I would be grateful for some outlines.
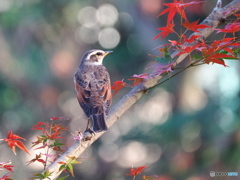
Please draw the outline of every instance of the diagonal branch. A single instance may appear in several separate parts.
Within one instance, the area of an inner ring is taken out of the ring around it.
[[[111,110],[107,119],[108,128],[111,127],[122,115],[142,97],[145,93],[147,89],[152,87],[158,83],[161,79],[167,75],[167,72],[159,76],[153,76],[150,78],[139,84],[135,87],[118,102]],[[211,13],[202,23],[203,24],[210,26],[210,28],[199,30],[198,35],[201,35],[202,38],[207,38],[218,26],[222,20],[234,14],[240,10],[240,0],[234,0],[223,8],[221,8],[221,0],[218,1],[217,5]],[[89,141],[78,141],[73,145],[60,157],[48,167],[45,171],[51,172],[51,175],[46,179],[56,179],[61,173],[63,171],[58,169],[62,165],[58,162],[63,162],[67,163],[72,159],[68,157],[78,157],[93,143],[106,132],[102,132],[97,134]],[[179,56],[176,62],[176,65],[182,62],[188,55],[187,53]],[[173,56],[178,53],[174,51]]]

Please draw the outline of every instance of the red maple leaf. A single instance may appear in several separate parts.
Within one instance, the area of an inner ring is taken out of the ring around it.
[[[216,29],[217,31],[217,33],[223,32],[224,33],[234,33],[240,31],[240,22],[236,22],[235,20],[235,22],[228,24],[225,26],[225,29]]]
[[[69,118],[63,117],[51,117],[50,119],[51,121],[60,120],[69,120]]]
[[[14,180],[10,178],[8,178],[12,175],[8,175],[10,174],[8,173],[6,174],[0,178],[0,180]]]
[[[182,36],[184,40],[184,42],[191,43],[197,40],[200,36],[201,35],[193,35],[188,38],[184,35],[182,35]]]
[[[200,36],[201,35],[193,35],[188,38],[184,35],[182,35],[183,40],[180,42],[172,40],[167,40],[171,43],[171,47],[172,45],[173,47],[178,45],[179,46],[183,46],[185,42],[186,43],[191,43],[196,41]],[[162,46],[164,46],[163,44]]]
[[[167,40],[172,44],[170,45],[174,47],[178,45],[182,45],[182,44],[174,40]]]
[[[5,162],[0,162],[0,170],[1,172],[4,168],[5,169],[14,173],[12,169],[12,167],[16,167],[12,165],[10,165],[11,163],[10,159],[9,161]],[[0,179],[1,180],[1,177]]]
[[[45,128],[39,126],[45,125],[47,124],[43,122],[39,122],[31,128],[33,129],[31,130],[45,130]]]
[[[48,134],[46,134],[47,136],[50,140],[54,140],[60,138],[64,138],[60,136],[60,132],[57,131],[57,132],[50,134],[46,133]]]
[[[12,167],[16,167],[12,165],[3,165],[3,168],[9,171],[13,172]]]
[[[63,124],[56,124],[50,128],[52,129],[50,130],[57,132],[61,133],[59,132],[63,131],[66,131],[67,129],[68,128],[61,125]]]
[[[31,143],[33,144],[31,148],[41,143],[44,143],[46,139],[46,136],[42,137],[39,137],[38,135],[37,140],[37,141]]]
[[[201,32],[196,29],[199,29],[210,28],[208,27],[211,27],[203,24],[198,24],[199,20],[196,21],[191,23],[190,22],[186,20],[184,23],[181,24],[189,30],[196,32]]]
[[[190,54],[190,53],[198,47],[201,45],[199,44],[197,44],[193,46],[187,46],[182,48],[180,53],[179,53],[175,56],[179,56],[186,53]]]
[[[174,61],[168,64],[158,63],[158,62],[151,66],[146,69],[152,68],[156,68],[152,71],[156,74],[154,75],[159,75],[166,72],[170,72],[174,71],[172,70],[173,64],[176,62]]]
[[[214,49],[216,51],[226,48],[231,45],[234,44],[232,40],[236,39],[234,38],[224,38],[221,40],[215,40],[210,46],[210,48]]]
[[[173,33],[174,31],[173,27],[175,26],[173,22],[169,23],[168,23],[166,27],[158,28],[157,29],[162,31],[162,32],[155,36],[153,40],[157,39],[157,38],[161,37],[161,39],[163,39],[167,36],[168,36],[169,33]]]
[[[139,167],[135,169],[131,168],[130,170],[130,174],[125,174],[131,176],[136,176],[142,173],[142,171],[148,166],[142,166],[140,167]]]
[[[222,58],[224,58],[226,54],[219,53],[215,53],[216,50],[212,47],[208,48],[205,48],[201,49],[201,51],[204,57],[207,57],[204,60],[206,64],[209,64],[210,62],[220,64],[226,67],[227,67],[227,66]]]
[[[6,139],[3,140],[6,142],[7,142],[9,147],[11,148],[15,155],[16,155],[16,151],[15,148],[16,146],[30,155],[29,151],[27,150],[25,146],[21,141],[20,141],[16,139],[21,139],[25,140],[25,139],[19,136],[12,133],[12,132],[11,130],[8,134]]]
[[[28,165],[36,161],[37,161],[43,164],[43,165],[47,162],[45,160],[41,159],[42,155],[41,153],[38,155],[36,154],[35,158],[31,159],[33,160],[28,161],[28,164],[26,165]]]
[[[145,74],[134,75],[132,76],[133,78],[127,80],[133,81],[132,85],[135,86],[141,82],[142,82],[144,78],[145,79],[149,78],[148,73],[143,73]]]
[[[122,81],[124,80],[120,81],[113,82],[114,85],[110,88],[113,90],[115,90],[114,95],[113,93],[114,97],[121,89],[125,87],[129,87],[131,85],[129,85],[125,82]]]
[[[240,13],[236,14],[233,15],[236,16],[239,20],[240,16]]]
[[[221,53],[215,53],[205,58],[205,62],[208,64],[211,62],[223,65],[223,66],[228,67],[225,63],[223,59],[224,58],[236,58],[233,56]]]
[[[233,40],[237,39],[235,38],[224,38],[221,40],[216,40],[209,45],[208,45],[203,41],[199,44],[201,44],[201,47],[195,48],[198,50],[201,52],[202,52],[204,58],[205,63],[209,64],[210,62],[220,64],[226,67],[228,67],[227,66],[223,60],[227,58],[237,59],[236,55],[235,54],[232,50],[231,48],[234,48],[235,44]],[[226,52],[229,53],[230,54],[226,54]],[[222,52],[223,49],[225,52]]]
[[[190,5],[195,4],[202,3],[199,1],[193,1],[189,3],[183,3],[182,0],[178,1],[179,0],[174,0],[174,2],[172,3],[164,3],[164,5],[168,7],[159,14],[158,17],[166,13],[168,13],[167,24],[169,24],[173,19],[177,12],[183,19],[187,20],[186,13],[185,15],[184,7],[186,7]]]
[[[222,49],[226,51],[230,54],[235,55],[235,54],[231,48],[230,47],[226,47]]]
[[[35,150],[39,149],[43,149],[49,145],[47,143],[43,143],[43,145],[39,147],[34,149]]]

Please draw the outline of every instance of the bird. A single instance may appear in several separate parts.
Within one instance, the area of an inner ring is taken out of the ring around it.
[[[74,83],[78,101],[80,105],[88,119],[87,127],[85,132],[89,132],[94,135],[96,132],[107,131],[108,127],[106,123],[106,118],[108,114],[112,100],[110,76],[106,68],[102,63],[105,56],[113,52],[114,51],[105,51],[97,49],[93,49],[88,51],[83,55],[82,60],[74,75]],[[93,125],[89,128],[90,123]]]

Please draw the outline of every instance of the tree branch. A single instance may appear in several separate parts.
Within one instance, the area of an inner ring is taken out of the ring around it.
[[[147,89],[152,87],[158,83],[161,79],[167,75],[167,72],[159,76],[153,76],[150,78],[145,80],[141,83],[136,86],[117,103],[110,111],[109,115],[107,119],[107,124],[110,128],[122,115],[142,97]],[[217,5],[211,13],[201,24],[209,25],[212,28],[208,28],[201,30],[199,30],[198,35],[201,35],[201,37],[206,38],[218,27],[222,20],[234,14],[240,10],[240,0],[234,0],[226,6],[221,9],[221,3],[222,2],[218,1]],[[62,165],[58,162],[63,162],[67,163],[71,160],[70,157],[78,157],[93,143],[106,132],[96,133],[96,135],[89,141],[78,141],[73,145],[60,157],[47,168],[44,172],[47,170],[52,173],[49,177],[44,179],[55,179],[61,174],[62,170],[60,172],[58,168]],[[188,55],[187,53],[180,55],[176,61],[176,65],[182,62]],[[172,55],[179,53],[175,51]]]

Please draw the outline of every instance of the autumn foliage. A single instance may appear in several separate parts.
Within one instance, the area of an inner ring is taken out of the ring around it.
[[[30,155],[29,151],[27,149],[23,143],[18,139],[24,140],[25,140],[25,139],[15,134],[14,135],[12,131],[10,131],[7,136],[8,137],[3,140],[6,142],[7,142],[9,147],[11,148],[15,155],[16,155],[16,147],[17,147],[24,151]]]
[[[151,73],[146,73],[138,75],[134,75],[134,77],[128,80],[133,80],[132,84],[130,85],[122,80],[115,82],[112,88],[115,90],[114,95],[119,92],[122,88],[127,87],[133,87],[144,80],[155,76],[159,76],[165,73],[174,72],[172,73],[179,74],[175,70],[177,65],[176,61],[178,57],[184,54],[187,54],[189,58],[189,63],[186,67],[178,68],[181,72],[186,69],[192,67],[205,64],[218,64],[227,67],[226,60],[240,60],[237,56],[239,52],[240,40],[236,35],[236,32],[240,31],[240,21],[239,14],[235,14],[235,19],[230,21],[226,21],[222,28],[215,29],[215,34],[221,33],[222,37],[218,39],[213,41],[209,41],[201,36],[200,32],[211,27],[205,24],[199,23],[199,20],[192,22],[189,21],[187,16],[184,10],[194,4],[204,3],[201,1],[194,1],[186,3],[181,0],[174,0],[174,3],[165,3],[166,8],[157,16],[160,17],[167,14],[167,22],[165,27],[156,28],[161,32],[152,39],[154,40],[167,38],[170,43],[161,45],[155,48],[161,53],[157,56],[149,54],[153,59],[154,64],[146,69],[152,69]],[[175,19],[177,15],[180,20],[180,28],[175,26]],[[194,33],[191,36],[187,37],[187,33],[192,32]],[[177,39],[172,39],[172,34],[174,34]],[[230,12],[224,12],[225,15]],[[234,12],[234,9],[230,10]]]
[[[208,40],[201,36],[200,32],[211,27],[205,24],[202,24],[198,21],[190,22],[184,10],[194,4],[202,3],[204,1],[194,1],[186,3],[182,0],[175,0],[171,3],[165,3],[166,8],[157,17],[167,16],[166,26],[158,28],[159,33],[152,40],[160,40],[168,38],[168,44],[163,44],[155,48],[158,50],[159,55],[150,55],[152,63],[148,68],[150,72],[137,75],[135,74],[127,80],[130,82],[128,83],[123,80],[113,82],[112,90],[114,91],[113,95],[116,95],[122,88],[129,87],[135,87],[140,83],[150,78],[165,74],[166,75],[170,74],[170,77],[191,67],[207,64],[217,64],[228,68],[227,61],[230,60],[240,60],[237,56],[239,52],[240,40],[235,34],[240,31],[240,14],[235,14],[235,19],[226,22],[221,28],[215,29],[215,33],[221,35],[221,38],[214,40]],[[36,153],[32,159],[25,163],[28,165],[34,163],[39,163],[46,169],[48,165],[61,155],[64,150],[63,147],[64,143],[60,140],[64,140],[62,133],[66,132],[67,128],[60,123],[55,123],[60,120],[69,120],[64,117],[52,117],[49,122],[39,122],[33,126],[32,130],[38,131],[40,135],[37,136],[31,147],[33,151],[41,149],[45,151],[45,153]],[[0,140],[5,143],[17,156],[16,147],[30,155],[29,151],[23,142],[24,138],[15,134],[10,130],[4,139]],[[70,175],[74,176],[73,165],[75,164],[82,163],[75,157],[69,157],[69,162],[59,162],[61,170],[65,169]],[[0,178],[2,180],[10,180],[11,173],[14,173],[14,165],[11,165],[11,161],[0,163],[0,171],[5,170],[8,172]],[[189,59],[188,63],[185,67],[177,68],[176,59],[183,54],[187,54]],[[137,168],[131,168],[130,173],[126,174],[134,179],[144,171],[147,166],[142,166]],[[43,179],[51,175],[51,172],[45,171],[45,173],[35,174],[33,178]],[[73,135],[73,139],[77,140],[81,140],[83,134],[79,133],[77,135]],[[176,25],[175,19],[177,15],[180,20],[180,30]],[[154,176],[143,176],[142,179],[154,179]],[[187,35],[189,31],[194,34],[188,37]],[[176,39],[172,39],[174,33]],[[157,84],[158,86],[161,82]]]

